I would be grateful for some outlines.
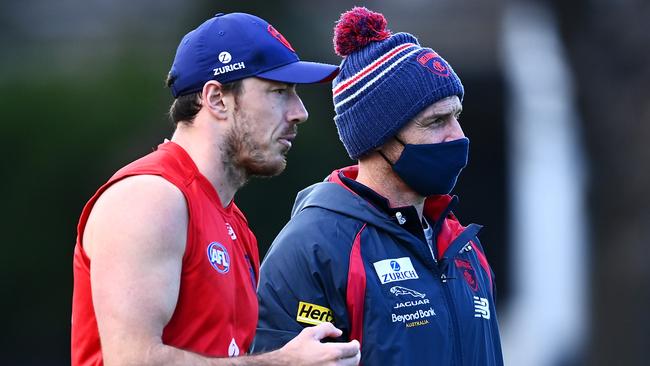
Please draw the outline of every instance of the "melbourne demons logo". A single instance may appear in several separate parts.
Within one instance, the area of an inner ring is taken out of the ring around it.
[[[215,270],[216,269],[219,273],[224,274],[228,272],[230,268],[230,258],[228,252],[225,247],[221,244],[217,242],[211,242],[207,248],[207,253],[208,259]]]
[[[447,77],[451,74],[449,68],[444,60],[436,53],[430,50],[425,50],[417,56],[417,60],[421,65],[425,67],[432,72],[443,77]]]
[[[295,51],[292,47],[291,45],[282,34],[278,31],[271,25],[269,24],[267,29],[270,34],[279,41],[286,47],[290,50],[295,53]]]
[[[476,274],[470,262],[465,260],[459,259],[455,259],[455,263],[457,267],[463,271],[463,276],[470,288],[474,291],[478,291],[478,283],[476,278]]]

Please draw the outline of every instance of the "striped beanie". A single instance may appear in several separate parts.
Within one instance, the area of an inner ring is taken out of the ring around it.
[[[421,47],[413,35],[406,33],[391,34],[386,28],[387,21],[382,14],[373,12],[363,7],[356,7],[342,15],[334,30],[334,45],[336,53],[344,58],[340,67],[340,74],[333,80],[333,99],[336,115],[334,119],[341,140],[351,158],[356,159],[382,145],[424,109],[437,101],[450,96],[456,95],[462,100],[464,93],[463,85],[449,64],[432,49]]]

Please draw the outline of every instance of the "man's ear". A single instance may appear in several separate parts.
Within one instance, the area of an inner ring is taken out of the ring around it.
[[[224,120],[227,119],[229,104],[224,99],[224,93],[222,89],[222,84],[214,80],[212,80],[205,83],[203,87],[201,99],[203,107],[206,107],[207,111],[212,114],[215,118]]]

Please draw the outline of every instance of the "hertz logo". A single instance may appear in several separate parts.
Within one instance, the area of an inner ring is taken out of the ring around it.
[[[300,301],[298,307],[298,311],[296,319],[297,321],[313,325],[317,325],[326,322],[333,322],[333,312],[328,308],[321,306]]]

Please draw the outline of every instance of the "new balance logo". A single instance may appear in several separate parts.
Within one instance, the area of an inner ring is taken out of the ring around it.
[[[231,238],[231,239],[236,240],[237,238],[237,237],[232,227],[229,223],[225,223],[228,233]]]
[[[475,312],[474,317],[488,319],[489,321],[490,317],[490,312],[488,300],[485,298],[480,298],[476,296],[473,297],[474,301],[474,308]]]

